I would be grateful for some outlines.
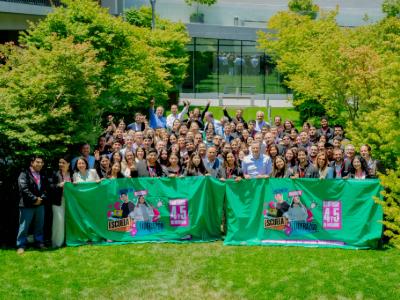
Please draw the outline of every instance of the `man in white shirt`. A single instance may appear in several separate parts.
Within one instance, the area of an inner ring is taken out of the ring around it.
[[[190,102],[188,101],[183,101],[185,105],[182,111],[183,112],[178,113],[178,106],[174,104],[171,107],[171,114],[167,116],[166,122],[166,126],[170,131],[172,128],[173,124],[176,119],[178,119],[182,122],[183,118],[187,113],[189,109]]]
[[[260,132],[262,132],[261,131],[264,125],[265,126],[270,127],[270,124],[264,121],[264,112],[260,111],[259,110],[256,114],[256,118],[255,131]]]
[[[272,162],[270,157],[260,153],[260,144],[257,142],[253,142],[251,146],[251,154],[245,157],[242,162],[242,168],[245,178],[249,179],[250,178],[268,178],[272,171]]]

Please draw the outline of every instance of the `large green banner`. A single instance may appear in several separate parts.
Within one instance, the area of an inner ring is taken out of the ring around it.
[[[383,212],[381,206],[374,202],[373,197],[380,197],[381,187],[378,180],[260,179],[243,180],[239,182],[229,180],[222,182],[210,177],[189,177],[185,178],[166,178],[156,179],[150,178],[106,180],[99,183],[73,184],[65,184],[67,245],[78,245],[86,243],[165,241],[173,242],[210,241],[222,238],[220,232],[224,199],[226,198],[227,234],[224,245],[295,245],[321,247],[337,247],[358,249],[375,248],[381,236]]]
[[[319,247],[334,247],[360,249],[375,248],[382,234],[382,222],[383,214],[381,206],[374,202],[373,196],[380,197],[381,188],[378,180],[348,180],[290,179],[257,179],[253,180],[243,180],[239,183],[226,181],[227,219],[228,233],[224,242],[225,245],[295,245]]]
[[[97,243],[159,241],[181,242],[190,241],[209,241],[222,238],[220,229],[225,188],[224,183],[205,177],[189,177],[185,178],[164,178],[158,179],[148,178],[122,179],[106,180],[99,183],[65,184],[64,195],[66,202],[66,235],[67,245],[79,245],[87,243]]]

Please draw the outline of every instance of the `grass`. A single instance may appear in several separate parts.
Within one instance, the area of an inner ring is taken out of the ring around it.
[[[70,247],[51,251],[28,251],[22,256],[18,256],[14,250],[0,250],[0,299],[200,299],[400,299],[399,271],[400,267],[400,251],[393,249],[382,251],[361,251],[291,247],[243,247],[223,246],[221,241],[212,243],[180,244],[130,244],[126,245]]]
[[[296,126],[300,126],[303,125],[299,123],[299,112],[292,108],[271,108],[271,117],[273,122],[274,116],[281,116],[283,120],[293,120]],[[255,120],[256,116],[256,112],[260,110],[265,113],[265,119],[267,119],[267,112],[266,108],[258,107],[243,107],[244,112],[243,116],[246,121]],[[223,115],[222,107],[210,107],[209,109],[213,114],[216,119],[222,119]],[[228,107],[227,109],[230,116],[234,117],[237,108],[232,108]],[[168,109],[164,115],[167,116],[171,113]],[[179,107],[179,111],[181,111],[183,107]],[[203,111],[204,107],[198,107]],[[196,106],[191,106],[191,110]]]

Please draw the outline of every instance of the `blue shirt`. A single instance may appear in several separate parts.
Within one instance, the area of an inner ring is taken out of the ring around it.
[[[149,109],[150,115],[150,127],[154,129],[161,128],[166,128],[166,117],[162,116],[161,117],[156,115],[153,107]]]
[[[261,153],[257,160],[252,156],[254,155],[249,155],[244,158],[242,162],[242,166],[243,174],[248,175],[253,178],[259,175],[270,175],[272,171],[272,162],[270,157],[262,154]]]

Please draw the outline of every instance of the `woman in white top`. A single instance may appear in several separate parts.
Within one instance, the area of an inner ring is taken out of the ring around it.
[[[63,195],[63,190],[65,182],[71,182],[70,165],[71,158],[67,155],[59,159],[59,170],[53,174],[51,185],[53,193],[52,200],[53,221],[52,226],[52,247],[59,247],[63,246],[65,237],[65,201]]]
[[[352,162],[352,170],[350,176],[350,178],[358,179],[362,180],[371,178],[371,177],[368,172],[368,167],[367,163],[363,157],[356,155],[358,156],[355,156]]]
[[[87,160],[83,157],[79,157],[76,162],[74,169],[73,180],[74,183],[91,182],[100,182],[100,179],[95,169],[89,169],[89,166]]]

